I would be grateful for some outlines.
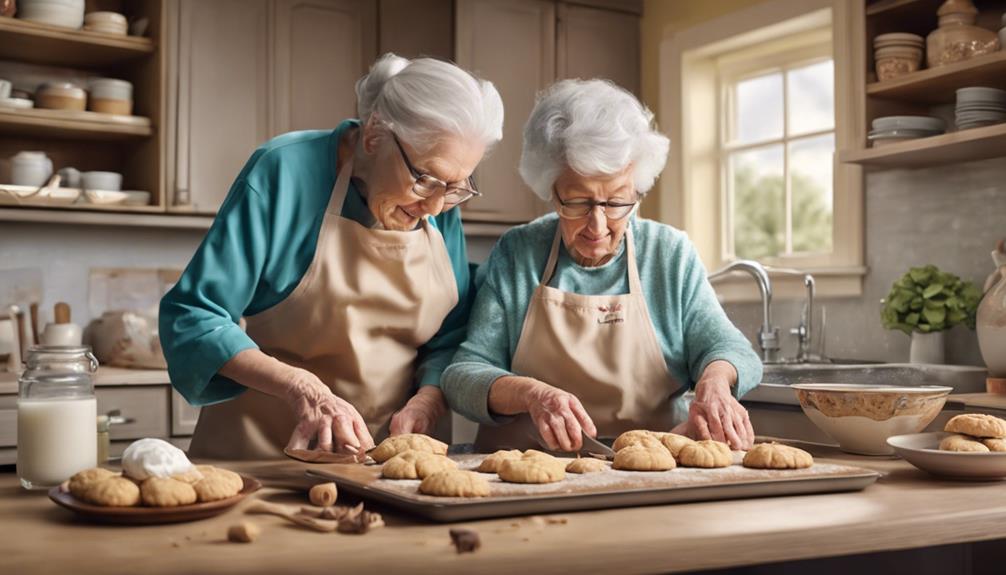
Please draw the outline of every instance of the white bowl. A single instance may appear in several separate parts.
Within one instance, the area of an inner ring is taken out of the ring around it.
[[[839,443],[839,447],[846,452],[868,455],[891,455],[895,451],[886,442],[888,437],[921,431],[938,415],[953,388],[944,386],[932,386],[904,387],[881,385],[812,383],[793,385],[804,413],[820,428]]]
[[[945,129],[945,122],[940,118],[925,116],[885,116],[876,118],[872,122],[872,126],[874,130],[888,130],[899,129],[922,130],[938,132],[943,132]]]
[[[80,29],[84,19],[84,0],[63,1],[59,0],[20,0],[16,17],[27,20],[67,28]]]
[[[16,109],[29,109],[34,107],[33,101],[29,99],[19,98],[4,98],[0,100],[0,107]]]
[[[1006,452],[959,452],[938,450],[940,440],[952,434],[944,432],[930,432],[908,434],[889,437],[887,442],[897,454],[919,469],[943,477],[970,480],[996,480],[1006,478]]]
[[[122,203],[123,205],[138,206],[142,206],[149,205],[151,196],[149,192],[143,191],[124,191],[120,193],[126,194]]]
[[[127,100],[132,100],[133,85],[128,81],[111,78],[93,78],[88,83],[88,89],[91,98],[100,99]]]
[[[81,173],[81,185],[85,190],[104,191],[117,191],[121,189],[122,177],[121,173],[102,171],[90,171]]]

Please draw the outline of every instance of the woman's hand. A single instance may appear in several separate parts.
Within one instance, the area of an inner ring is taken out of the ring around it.
[[[490,409],[496,412],[508,415],[527,412],[549,451],[577,452],[582,446],[582,432],[594,438],[597,432],[594,424],[577,397],[572,394],[535,379],[526,377],[509,376],[499,378],[490,389]]]
[[[754,432],[747,411],[731,394],[731,388],[737,378],[736,371],[731,364],[723,361],[716,361],[709,364],[696,386],[695,398],[691,404],[685,434],[697,439],[711,439],[728,443],[734,450],[748,450],[754,443]]]
[[[293,449],[307,449],[311,440],[316,438],[316,450],[346,453],[359,453],[373,447],[374,443],[364,420],[354,406],[333,394],[314,374],[302,369],[294,368],[285,394],[285,398],[297,417],[298,423],[286,447]]]
[[[423,386],[417,392],[407,403],[404,407],[394,414],[390,423],[390,435],[397,435],[407,433],[431,433],[434,429],[437,421],[448,410],[442,391],[436,386]]]

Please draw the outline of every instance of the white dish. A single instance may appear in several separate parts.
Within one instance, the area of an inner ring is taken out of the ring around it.
[[[23,98],[4,98],[0,100],[0,107],[3,107],[17,109],[29,109],[34,107],[34,104],[32,100]]]
[[[129,197],[128,193],[115,190],[99,190],[85,189],[84,194],[88,202],[97,205],[114,205],[123,204]]]
[[[120,191],[122,182],[122,174],[114,172],[104,171],[89,171],[81,173],[81,185],[85,190],[110,191]]]
[[[76,29],[80,29],[84,20],[84,0],[21,0],[18,5],[17,17],[23,19],[56,26]]]
[[[886,116],[875,118],[872,122],[872,126],[875,130],[898,129],[902,129],[923,130],[941,132],[945,129],[945,122],[940,118],[925,116]]]
[[[66,205],[73,204],[80,196],[82,190],[73,188],[45,188],[41,190],[34,186],[0,185],[0,204],[17,205],[27,202],[54,205]]]
[[[981,453],[945,451],[937,449],[940,441],[950,434],[945,432],[929,432],[927,433],[915,433],[888,437],[887,442],[897,454],[916,467],[932,474],[948,478],[970,480],[997,480],[1006,478],[1006,452],[995,452]]]
[[[944,386],[931,386],[905,387],[881,385],[826,383],[806,384],[793,384],[803,411],[813,423],[838,442],[841,449],[846,452],[868,455],[891,455],[895,451],[886,443],[887,437],[921,431],[938,415],[953,388]]]
[[[149,192],[143,191],[124,191],[120,193],[126,194],[126,196],[122,203],[123,205],[138,206],[144,206],[149,205],[151,196]]]

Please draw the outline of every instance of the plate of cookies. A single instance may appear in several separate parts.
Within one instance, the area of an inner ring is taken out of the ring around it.
[[[955,416],[948,421],[943,432],[932,432],[892,436],[886,441],[901,457],[919,469],[946,478],[969,480],[997,480],[1006,479],[1006,420],[987,414],[968,413]]]
[[[177,447],[158,439],[143,439],[131,444],[123,454],[121,471],[97,467],[80,471],[59,486],[51,488],[48,495],[54,502],[89,520],[108,523],[133,524],[154,524],[192,521],[217,515],[234,506],[247,496],[261,488],[261,483],[255,479],[223,468],[209,465],[193,465]]]

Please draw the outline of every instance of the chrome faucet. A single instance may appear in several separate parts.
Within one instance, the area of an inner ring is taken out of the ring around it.
[[[771,322],[771,306],[772,292],[770,279],[767,270],[759,263],[752,260],[736,260],[708,276],[710,282],[726,275],[734,271],[743,271],[751,275],[757,283],[761,297],[763,312],[763,321],[758,333],[758,342],[762,352],[762,359],[764,363],[778,363],[780,350],[779,331]]]
[[[795,360],[798,364],[818,359],[810,350],[813,334],[813,325],[815,286],[815,281],[812,275],[804,274],[804,282],[807,292],[806,298],[801,315],[801,320],[799,326],[790,330],[790,333],[798,336],[798,351]]]

